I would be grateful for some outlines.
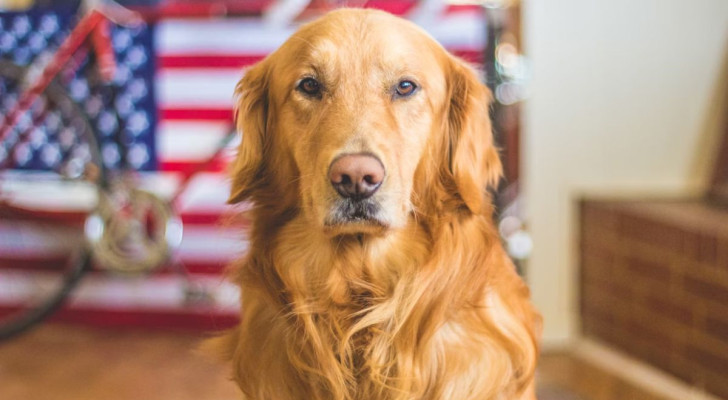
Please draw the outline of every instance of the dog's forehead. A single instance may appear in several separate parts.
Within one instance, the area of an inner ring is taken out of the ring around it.
[[[288,44],[296,54],[296,58],[313,63],[324,64],[333,62],[354,63],[366,62],[386,69],[411,67],[432,62],[428,59],[432,52],[426,50],[433,48],[434,41],[422,30],[410,22],[383,12],[374,10],[365,10],[345,9],[330,13],[324,17],[305,26],[290,38]]]

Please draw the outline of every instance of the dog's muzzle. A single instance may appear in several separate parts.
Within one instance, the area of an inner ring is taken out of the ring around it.
[[[354,223],[360,223],[382,225],[382,221],[376,217],[380,211],[380,206],[373,196],[380,188],[386,175],[383,164],[376,156],[366,153],[358,153],[354,154],[344,154],[334,159],[330,166],[328,175],[331,185],[340,196],[332,205],[332,209],[326,225],[340,225]]]

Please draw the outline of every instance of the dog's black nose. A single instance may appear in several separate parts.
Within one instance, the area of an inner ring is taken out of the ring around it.
[[[350,154],[337,158],[331,165],[329,171],[329,178],[332,185],[342,197],[357,200],[365,199],[373,195],[381,185],[385,175],[384,167],[378,158],[368,154]]]

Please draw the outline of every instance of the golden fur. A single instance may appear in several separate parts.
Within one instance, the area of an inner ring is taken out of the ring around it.
[[[232,362],[233,376],[248,400],[445,400],[534,399],[533,384],[541,319],[529,303],[529,293],[503,250],[491,218],[492,208],[486,188],[497,181],[502,168],[493,144],[488,113],[490,95],[471,68],[455,58],[415,25],[379,11],[344,9],[304,26],[275,52],[248,71],[238,85],[238,124],[244,135],[232,172],[231,202],[252,200],[250,253],[233,268],[233,277],[242,289],[241,324],[213,344]],[[328,167],[337,155],[362,152],[375,155],[386,169],[386,178],[372,200],[377,204],[376,222],[331,223],[331,213],[340,199],[327,178]],[[295,86],[305,76],[315,76],[324,88],[319,98],[304,96]],[[391,89],[404,78],[416,83],[419,91],[407,98],[394,97]]]

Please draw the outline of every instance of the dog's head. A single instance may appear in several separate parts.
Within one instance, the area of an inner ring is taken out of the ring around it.
[[[232,166],[232,188],[230,203],[250,198],[260,206],[286,210],[297,209],[316,226],[332,235],[386,232],[403,226],[413,214],[442,213],[452,209],[481,214],[485,208],[487,185],[496,183],[502,169],[493,143],[488,112],[490,94],[471,68],[449,54],[429,36],[414,24],[379,11],[345,9],[333,12],[303,27],[271,55],[247,71],[237,87],[237,121],[243,136],[237,158]]]

